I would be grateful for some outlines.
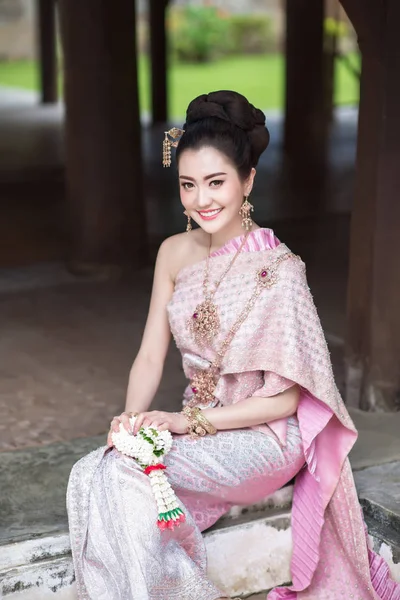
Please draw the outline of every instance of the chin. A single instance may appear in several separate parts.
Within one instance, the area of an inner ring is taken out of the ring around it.
[[[200,222],[202,223],[198,223],[202,230],[209,234],[213,235],[224,229],[224,225],[219,225],[215,223],[208,223]]]
[[[207,233],[211,234],[215,234],[223,230],[228,227],[229,228],[232,224],[234,220],[231,216],[231,219],[229,216],[222,213],[218,217],[212,220],[203,220],[200,216],[196,216],[195,222]]]

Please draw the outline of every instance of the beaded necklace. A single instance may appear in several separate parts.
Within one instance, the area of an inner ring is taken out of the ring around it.
[[[276,284],[278,280],[278,267],[282,262],[291,258],[298,258],[295,254],[288,252],[274,261],[271,265],[262,268],[256,272],[256,284],[252,294],[239,316],[230,329],[220,348],[216,353],[216,357],[207,369],[196,369],[195,373],[190,382],[190,386],[193,393],[192,399],[188,401],[188,406],[193,407],[199,405],[208,405],[215,401],[214,394],[219,377],[219,371],[224,357],[233,338],[250,313],[255,304],[257,299],[265,288],[269,288]]]
[[[209,281],[210,269],[209,264],[210,260],[211,236],[209,250],[207,256],[203,284],[203,290],[204,300],[197,305],[191,317],[188,322],[189,327],[197,343],[200,345],[211,342],[214,337],[218,334],[220,327],[220,320],[217,307],[213,301],[213,298],[223,280],[232,267],[243,248],[250,232],[247,232],[233,258],[229,263],[219,279],[215,284],[213,291],[209,290]]]

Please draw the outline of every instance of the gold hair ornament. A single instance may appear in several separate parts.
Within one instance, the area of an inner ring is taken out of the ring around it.
[[[163,167],[171,167],[171,147],[177,147],[182,136],[185,130],[174,127],[169,130],[165,132],[165,136],[163,142]]]

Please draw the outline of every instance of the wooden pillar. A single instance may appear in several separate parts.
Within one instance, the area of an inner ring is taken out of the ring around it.
[[[143,264],[146,247],[146,223],[142,181],[141,140],[137,76],[135,3],[130,0],[111,2],[107,0],[60,0],[61,26],[64,51],[66,119],[65,125],[67,193],[71,228],[73,269],[82,272],[103,264]]]
[[[41,91],[41,100],[44,104],[57,102],[58,98],[57,73],[57,55],[55,5],[55,0],[38,0],[37,5],[39,60]]]
[[[400,404],[400,270],[398,261],[400,233],[400,120],[399,116],[400,96],[400,46],[398,34],[398,24],[400,20],[400,3],[396,0],[389,0],[385,3],[370,3],[374,13],[363,6],[363,19],[370,17],[370,24],[364,23],[360,37],[363,60],[361,83],[356,189],[352,216],[347,325],[347,404],[367,409],[399,409]]]
[[[326,148],[327,131],[325,109],[324,56],[323,48],[324,40],[324,0],[286,0],[286,105],[284,147],[286,154],[298,164],[313,164],[317,165],[324,161]]]
[[[162,123],[166,122],[168,118],[167,66],[167,40],[165,18],[166,8],[169,0],[149,0],[150,51],[151,71],[151,88],[152,120],[153,124]]]

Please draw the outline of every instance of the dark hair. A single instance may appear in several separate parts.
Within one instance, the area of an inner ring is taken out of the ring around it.
[[[176,154],[177,162],[182,153],[188,149],[198,149],[205,146],[210,146],[218,150],[227,156],[235,166],[241,179],[245,180],[249,176],[251,169],[257,165],[260,156],[267,147],[270,139],[269,132],[265,125],[265,115],[261,110],[257,109],[241,94],[231,91],[217,91],[197,97],[189,104],[186,115],[186,122],[183,127],[185,132],[179,142]]]

